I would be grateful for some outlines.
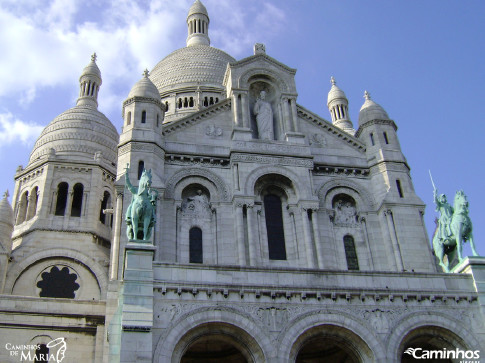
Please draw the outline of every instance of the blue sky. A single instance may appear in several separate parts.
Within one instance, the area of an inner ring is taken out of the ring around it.
[[[446,0],[408,1],[347,0],[343,1],[307,0],[204,0],[210,16],[211,45],[221,49],[238,59],[251,55],[254,42],[265,43],[267,54],[297,70],[298,103],[329,120],[326,99],[332,75],[348,97],[350,115],[356,128],[365,89],[370,92],[374,101],[383,106],[397,125],[401,145],[410,166],[416,192],[427,205],[425,220],[430,235],[434,227],[435,213],[428,170],[432,171],[436,186],[452,200],[456,190],[463,189],[468,196],[478,251],[485,256],[485,193],[482,182],[485,168],[483,148],[485,125],[485,2],[477,0],[457,1]],[[0,45],[2,49],[0,60],[0,189],[13,192],[13,176],[18,165],[27,165],[31,149],[42,129],[57,115],[75,105],[78,92],[78,77],[95,50],[103,78],[98,107],[120,131],[121,122],[121,104],[145,68],[152,69],[158,61],[174,50],[185,46],[186,32],[185,19],[192,0],[115,1],[61,0],[34,2],[27,0],[0,0]]]

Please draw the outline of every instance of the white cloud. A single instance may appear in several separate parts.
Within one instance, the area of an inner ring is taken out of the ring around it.
[[[22,143],[26,145],[30,145],[37,139],[44,127],[40,125],[33,123],[28,123],[16,118],[10,113],[0,113],[0,146],[5,144],[9,144],[20,141]]]

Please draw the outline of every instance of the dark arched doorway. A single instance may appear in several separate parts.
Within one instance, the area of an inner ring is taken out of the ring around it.
[[[248,363],[248,361],[237,346],[238,345],[233,338],[223,334],[211,334],[202,336],[195,340],[187,349],[181,359],[181,363],[217,363],[221,362],[230,363]]]
[[[320,335],[307,340],[298,352],[296,359],[296,363],[332,363],[336,362],[343,363],[360,363],[361,361],[355,352],[349,345],[349,343],[342,338],[337,336]]]

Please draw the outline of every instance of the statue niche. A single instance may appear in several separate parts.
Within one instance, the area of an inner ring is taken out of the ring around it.
[[[257,98],[253,108],[253,111],[256,117],[256,123],[258,131],[259,138],[265,140],[274,140],[273,112],[272,107],[270,103],[266,99],[266,92],[261,90],[259,98]]]
[[[332,204],[334,214],[333,221],[335,225],[346,226],[353,226],[357,225],[357,215],[356,204],[353,198],[347,195],[343,194],[339,194],[334,197]]]
[[[181,207],[182,215],[187,217],[204,218],[210,218],[212,213],[212,209],[209,201],[208,192],[200,188],[188,191],[186,196],[184,196],[183,202]]]

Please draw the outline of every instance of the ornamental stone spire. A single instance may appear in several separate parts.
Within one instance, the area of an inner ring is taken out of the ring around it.
[[[187,18],[188,33],[187,42],[187,46],[200,45],[210,45],[210,39],[208,33],[209,22],[209,18],[207,10],[200,0],[196,0],[189,10]]]
[[[83,70],[79,79],[79,87],[80,85],[79,96],[76,105],[80,106],[83,105],[92,106],[96,108],[98,107],[98,96],[99,88],[102,82],[101,76],[101,72],[98,67],[96,63],[97,56],[95,52],[91,57],[91,61]]]

